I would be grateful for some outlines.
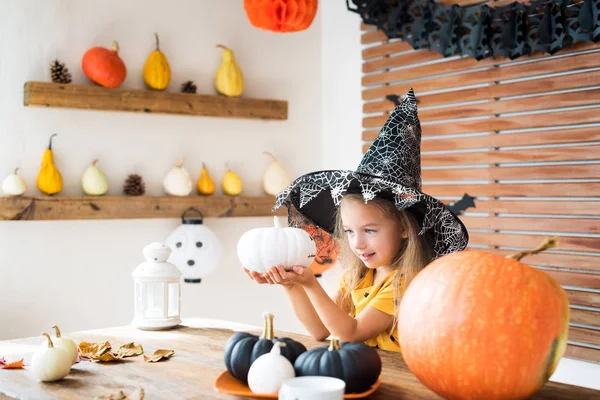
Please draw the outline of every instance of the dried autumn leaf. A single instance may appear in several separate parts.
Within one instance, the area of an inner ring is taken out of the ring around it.
[[[82,342],[79,344],[79,348],[81,357],[95,359],[100,357],[111,350],[111,346],[110,342],[107,341],[103,342],[98,342],[94,343]]]
[[[5,357],[1,357],[0,360],[0,365],[5,365],[6,363],[5,359],[3,358]]]
[[[109,362],[122,360],[123,356],[112,352],[108,352],[98,357],[93,357],[92,360],[96,361]]]
[[[140,355],[144,353],[143,348],[141,344],[136,345],[134,344],[136,343],[133,342],[122,345],[119,349],[119,350],[117,354],[121,356],[122,357],[127,357],[136,356]]]
[[[103,396],[97,397],[93,400],[144,400],[144,388],[138,388],[128,396],[124,394],[122,390],[114,394],[107,396]]]
[[[147,362],[157,362],[164,358],[164,359],[168,359],[174,355],[174,350],[160,349],[154,352],[151,356],[146,356],[148,355],[144,354],[144,360]]]
[[[3,364],[3,369],[22,369],[24,366],[23,361],[25,360],[21,359],[21,360],[10,363],[7,364],[5,360],[3,358],[4,363]]]

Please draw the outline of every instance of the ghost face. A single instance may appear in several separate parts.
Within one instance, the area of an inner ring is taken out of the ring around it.
[[[172,232],[167,239],[166,244],[171,248],[172,252],[168,260],[180,269],[185,282],[192,283],[200,283],[201,279],[214,271],[219,263],[221,256],[221,248],[220,243],[217,237],[212,231],[202,224],[183,224]]]

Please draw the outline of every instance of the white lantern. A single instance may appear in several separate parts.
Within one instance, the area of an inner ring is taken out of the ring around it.
[[[185,283],[200,283],[201,279],[213,272],[220,262],[222,251],[219,239],[215,233],[203,224],[203,217],[202,213],[194,208],[190,208],[182,214],[182,224],[172,231],[166,240],[166,244],[171,248],[172,252],[168,261],[176,265],[182,273]],[[199,216],[185,216],[192,211],[196,212]]]
[[[167,262],[171,252],[168,246],[158,242],[154,242],[144,247],[143,252],[146,261],[139,265],[132,274],[134,281],[134,318],[131,325],[142,330],[156,330],[167,329],[181,324],[180,311],[180,296],[181,292],[180,283],[181,273],[175,265]]]

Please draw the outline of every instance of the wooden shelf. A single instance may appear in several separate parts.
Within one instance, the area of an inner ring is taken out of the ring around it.
[[[256,119],[271,120],[287,120],[288,114],[288,101],[277,100],[222,96],[120,88],[107,88],[89,85],[60,84],[31,81],[24,84],[24,106],[36,106],[111,111],[174,114],[198,116]]]
[[[160,218],[180,218],[184,211],[190,207],[194,207],[203,213],[204,217],[237,217],[270,216],[276,215],[285,216],[287,212],[285,207],[279,208],[275,214],[271,210],[275,202],[275,198],[267,196],[239,196],[235,197],[223,196],[195,196],[181,197],[161,196],[157,197],[147,196],[40,196],[38,197],[0,197],[0,220],[76,220],[99,219],[137,219]]]

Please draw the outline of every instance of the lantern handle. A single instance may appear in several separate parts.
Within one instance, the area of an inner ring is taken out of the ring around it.
[[[204,216],[203,215],[199,210],[193,207],[191,207],[184,211],[184,213],[182,215],[182,224],[191,223],[198,224],[202,224]],[[194,222],[186,222],[186,215],[191,212],[196,212],[200,217],[199,221],[196,219],[194,219]]]

